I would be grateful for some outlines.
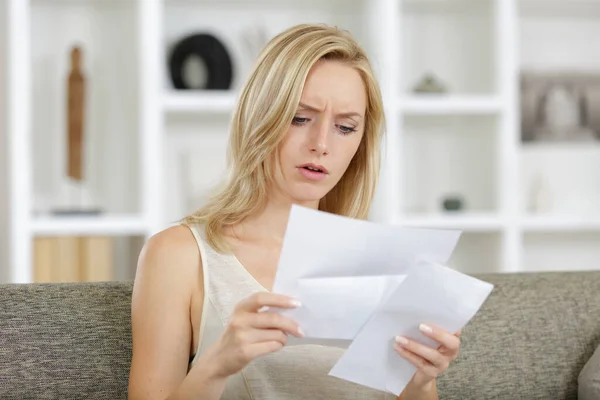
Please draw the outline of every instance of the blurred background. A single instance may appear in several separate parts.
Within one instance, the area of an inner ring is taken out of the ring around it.
[[[371,216],[372,221],[464,231],[450,266],[467,273],[600,269],[600,40],[600,2],[593,0],[179,0],[0,0],[0,282],[37,282],[127,280],[134,278],[137,257],[145,239],[201,206],[210,189],[224,174],[229,121],[238,93],[260,49],[271,37],[293,24],[308,22],[333,24],[351,32],[370,54],[383,90],[388,126],[381,182]]]

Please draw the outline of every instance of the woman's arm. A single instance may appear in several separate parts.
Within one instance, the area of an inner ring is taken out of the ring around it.
[[[225,384],[225,379],[216,377],[208,363],[204,361],[207,357],[201,357],[189,373],[187,370],[192,342],[191,306],[193,293],[198,294],[201,302],[204,294],[201,262],[195,239],[187,227],[177,226],[165,230],[152,237],[145,245],[139,257],[132,298],[132,330],[133,352],[130,372],[128,394],[130,399],[178,399],[197,398],[201,392],[204,399],[219,399]]]
[[[434,326],[422,324],[418,327],[422,333],[439,344],[439,347],[435,348],[427,346],[417,341],[402,337],[396,337],[396,342],[395,349],[398,354],[407,360],[417,368],[417,371],[405,389],[398,398],[400,400],[408,399],[423,400],[438,400],[437,385],[436,381],[437,377],[448,369],[450,365],[458,356],[461,343],[460,338],[461,330],[454,334]]]
[[[434,380],[425,386],[418,386],[412,381],[408,384],[404,390],[397,399],[400,400],[439,400],[437,390],[436,381]]]

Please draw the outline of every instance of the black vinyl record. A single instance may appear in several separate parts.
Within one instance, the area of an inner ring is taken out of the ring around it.
[[[232,61],[228,51],[224,45],[219,39],[212,35],[207,33],[200,33],[187,36],[177,42],[173,49],[169,58],[169,71],[173,86],[177,89],[192,89],[225,90],[230,89],[233,78],[233,70]],[[185,67],[192,57],[201,60],[206,77],[203,83],[195,86],[185,72]]]

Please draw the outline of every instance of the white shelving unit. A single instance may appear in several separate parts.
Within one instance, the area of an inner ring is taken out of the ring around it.
[[[37,236],[86,235],[114,236],[117,241],[115,249],[122,271],[115,271],[115,276],[125,279],[131,278],[131,253],[140,249],[125,249],[123,245],[129,238],[146,238],[163,227],[162,210],[162,130],[161,99],[158,95],[160,68],[160,31],[153,19],[161,20],[161,14],[152,1],[120,1],[6,0],[7,33],[6,52],[0,53],[0,58],[7,67],[8,97],[6,138],[9,156],[8,168],[0,173],[6,174],[9,197],[8,210],[8,250],[1,266],[9,266],[9,272],[3,271],[4,281],[25,283],[33,281],[33,239]],[[93,203],[104,211],[98,216],[60,216],[50,210],[64,208],[69,198],[69,184],[65,178],[65,156],[66,142],[65,123],[66,83],[69,67],[69,52],[73,45],[81,45],[83,53],[83,68],[87,79],[85,119],[86,148],[85,152],[87,188],[92,195]]]
[[[72,217],[68,218],[60,217],[41,217],[35,218],[32,224],[32,231],[34,235],[134,235],[146,235],[148,232],[148,224],[143,218],[136,215],[129,216],[123,215],[111,216],[104,215],[97,217]]]
[[[9,167],[0,172],[9,191],[6,262],[11,268],[4,279],[13,282],[31,282],[31,241],[36,235],[93,234],[146,238],[199,206],[208,189],[223,172],[228,123],[236,97],[255,56],[243,41],[253,27],[262,26],[270,37],[288,26],[303,22],[323,22],[349,29],[371,54],[383,90],[388,128],[382,178],[372,216],[373,220],[418,227],[460,229],[465,231],[450,265],[466,272],[509,272],[543,270],[600,268],[600,212],[529,214],[526,209],[529,179],[537,170],[548,170],[557,186],[574,184],[568,174],[587,171],[588,179],[579,179],[576,194],[593,202],[600,199],[600,187],[588,185],[594,178],[600,183],[600,150],[554,148],[547,151],[524,146],[520,140],[519,75],[522,69],[551,68],[600,68],[600,43],[589,39],[600,35],[600,4],[594,1],[478,0],[350,0],[307,1],[239,0],[7,0],[0,14],[7,21],[8,39],[0,47],[7,92],[6,126]],[[61,174],[64,89],[68,47],[77,41],[83,42],[84,62],[90,82],[89,127],[90,180],[106,213],[100,217],[70,218],[35,213],[40,203],[48,207],[63,184]],[[231,91],[186,92],[174,90],[168,78],[167,59],[171,45],[191,32],[211,32],[220,38],[232,55],[235,76]],[[444,95],[415,95],[412,90],[420,79],[433,72],[450,90]],[[466,208],[459,212],[443,212],[441,204],[445,195],[463,197]],[[565,203],[564,191],[555,187],[556,201]],[[559,158],[568,168],[551,164]]]
[[[236,99],[235,95],[227,91],[199,95],[192,93],[166,93],[164,97],[164,112],[169,113],[231,113],[235,105]]]
[[[499,97],[478,95],[472,96],[462,96],[441,97],[413,96],[402,98],[399,103],[400,107],[399,111],[407,115],[461,115],[466,114],[470,115],[483,114],[496,114],[501,112],[502,108],[502,102]]]
[[[8,197],[8,142],[7,138],[8,124],[7,118],[8,110],[8,100],[7,91],[8,87],[7,64],[4,60],[4,56],[7,52],[8,40],[0,40],[0,145],[0,193],[4,194],[0,198],[0,256],[0,264],[8,266],[8,250],[10,245],[8,244],[10,220],[9,222]],[[0,5],[0,38],[6,38],[8,31],[8,3],[3,1]],[[0,268],[0,282],[8,281],[10,276],[7,267]]]

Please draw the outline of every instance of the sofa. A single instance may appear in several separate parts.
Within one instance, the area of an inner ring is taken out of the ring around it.
[[[474,275],[495,285],[493,292],[473,320],[463,329],[461,353],[449,370],[437,380],[441,400],[521,399],[577,399],[579,373],[600,343],[600,271],[560,272]],[[131,356],[130,311],[131,282],[105,282],[99,283],[25,284],[0,284],[0,399],[126,399],[129,365]]]

